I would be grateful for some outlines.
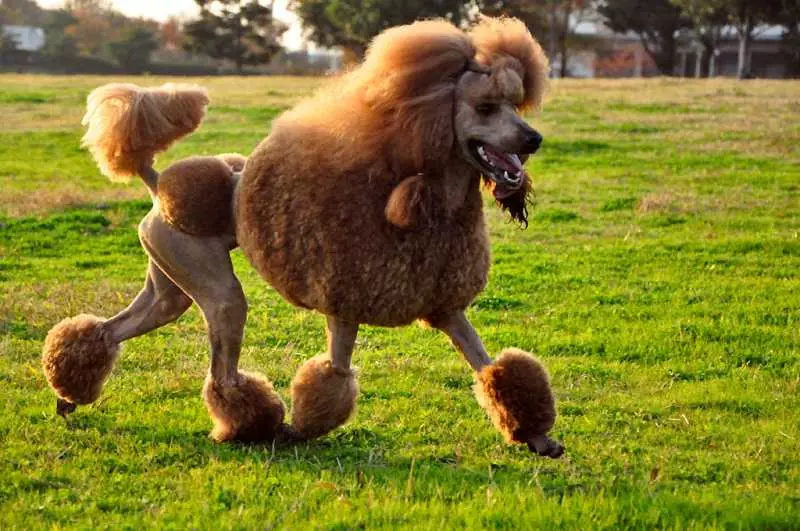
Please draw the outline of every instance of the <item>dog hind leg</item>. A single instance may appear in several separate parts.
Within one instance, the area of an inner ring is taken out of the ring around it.
[[[58,396],[56,410],[59,415],[65,416],[75,410],[77,404],[89,404],[97,399],[117,357],[120,343],[172,322],[185,312],[191,304],[191,300],[150,261],[145,285],[132,303],[124,310],[107,321],[91,315],[82,315],[64,320],[51,330],[45,343],[43,365],[48,380]]]
[[[106,322],[105,326],[109,333],[112,341],[119,343],[131,338],[137,337],[174,321],[184,313],[192,305],[192,300],[171,280],[151,260],[145,285],[132,303],[124,310]]]
[[[160,268],[187,294],[198,304],[206,321],[211,349],[211,367],[203,388],[203,396],[214,426],[211,436],[218,441],[238,440],[244,442],[271,441],[283,434],[284,405],[270,383],[262,376],[238,371],[238,363],[247,311],[247,303],[240,284],[234,273],[229,253],[234,244],[230,236],[209,237],[203,238],[182,233],[171,226],[155,211],[148,215],[140,226],[140,238],[147,251]]]
[[[351,417],[355,408],[358,386],[354,373],[350,366],[351,358],[358,330],[358,324],[348,323],[332,317],[327,317],[327,326],[328,352],[308,360],[298,370],[291,384],[292,404],[292,427],[298,439],[307,440],[321,436],[343,424]]]
[[[497,429],[503,434],[507,441],[527,444],[530,450],[543,456],[558,457],[563,454],[564,446],[546,436],[555,421],[555,403],[546,369],[536,358],[518,349],[505,349],[493,363],[474,328],[462,312],[457,312],[443,319],[430,323],[445,333],[475,371],[476,382],[474,390],[479,403],[488,413]]]

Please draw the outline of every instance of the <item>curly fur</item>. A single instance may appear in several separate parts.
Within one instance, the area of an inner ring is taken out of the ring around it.
[[[333,366],[328,355],[321,355],[307,361],[300,367],[291,384],[292,404],[292,426],[299,436],[304,439],[316,438],[325,434],[346,422],[353,415],[358,391],[358,385],[353,371],[340,369]]]
[[[229,441],[252,442],[273,441],[280,434],[285,414],[284,404],[270,382],[260,375],[240,371],[235,382],[222,385],[216,383],[209,373],[203,388],[203,397],[208,411],[215,425],[210,436],[218,442]]]
[[[157,196],[164,219],[180,231],[189,234],[204,237],[224,234],[232,231],[232,203],[234,184],[232,169],[220,155],[219,157],[192,157],[176,162],[163,171],[158,179]]]
[[[205,108],[209,101],[206,90],[198,86],[169,83],[157,88],[141,88],[132,84],[115,83],[102,86],[92,91],[87,100],[87,111],[81,123],[88,128],[81,143],[89,148],[103,174],[114,180],[124,180],[128,177],[138,175],[146,168],[152,165],[154,156],[170,147],[175,141],[192,132],[200,125],[205,115]]]
[[[479,403],[486,410],[494,424],[508,442],[528,443],[534,436],[546,434],[553,426],[556,416],[554,399],[546,369],[538,360],[526,352],[516,349],[505,349],[494,363],[483,368],[476,376],[477,381],[474,390]]]
[[[111,342],[103,326],[104,320],[92,315],[82,314],[61,321],[50,330],[44,342],[42,357],[43,369],[48,382],[58,396],[72,404],[88,404],[94,402],[101,394],[104,382],[110,373],[117,358],[119,346]]]
[[[465,309],[485,285],[490,264],[480,191],[481,173],[465,162],[453,136],[454,104],[459,78],[481,58],[491,64],[513,65],[515,76],[526,81],[520,105],[540,101],[544,79],[533,80],[546,70],[546,60],[531,33],[519,31],[516,23],[486,19],[469,33],[443,21],[426,21],[389,29],[374,39],[363,64],[320,93],[279,117],[273,124],[272,131],[249,158],[236,194],[237,241],[252,264],[290,302],[353,322],[397,327],[431,315],[442,315]],[[505,204],[514,218],[524,221],[528,183]],[[500,23],[507,25],[512,34],[500,40],[487,37]],[[508,90],[510,74],[497,90]]]

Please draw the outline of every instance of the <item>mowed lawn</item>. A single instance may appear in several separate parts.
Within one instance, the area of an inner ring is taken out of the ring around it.
[[[362,328],[354,357],[361,383],[358,412],[351,423],[314,443],[290,448],[214,444],[207,436],[212,425],[199,395],[209,359],[202,318],[195,307],[174,324],[127,343],[101,400],[65,421],[55,415],[55,400],[42,374],[39,357],[46,331],[61,318],[83,312],[109,316],[127,306],[141,286],[147,262],[134,229],[150,205],[142,183],[114,184],[99,175],[88,153],[79,148],[80,121],[87,92],[110,78],[2,75],[0,84],[0,529],[71,528],[471,528],[800,528],[800,82],[643,80],[554,82],[543,113],[529,118],[545,137],[543,148],[527,165],[536,182],[536,202],[527,231],[510,224],[486,196],[486,211],[494,247],[490,284],[468,312],[492,354],[512,345],[534,352],[549,366],[560,412],[553,434],[568,448],[561,460],[538,459],[522,447],[507,447],[473,399],[471,372],[441,334],[416,326],[399,329]],[[237,151],[246,154],[268,133],[272,118],[317,87],[321,80],[293,78],[212,78],[191,80],[207,86],[213,99],[205,126],[159,160],[159,167],[186,155]],[[236,250],[233,258],[251,305],[241,366],[268,374],[286,400],[292,376],[302,361],[324,350],[323,318],[291,307],[260,279]],[[135,78],[134,83],[155,84],[165,79]]]

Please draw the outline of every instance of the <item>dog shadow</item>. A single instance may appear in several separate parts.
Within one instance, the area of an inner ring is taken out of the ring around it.
[[[552,475],[554,481],[545,490],[559,492],[563,486],[558,480],[558,467],[550,466],[550,461],[532,455],[522,463],[507,453],[525,452],[520,448],[510,448],[498,455],[496,462],[480,458],[467,464],[462,461],[459,445],[439,445],[433,450],[429,445],[418,451],[381,431],[364,427],[346,427],[317,440],[293,444],[261,443],[250,444],[231,442],[220,444],[210,439],[206,429],[187,430],[183,427],[159,427],[138,423],[108,424],[96,416],[77,416],[67,420],[71,430],[97,430],[100,435],[117,440],[120,447],[139,449],[150,456],[156,466],[184,466],[197,469],[214,462],[265,471],[278,478],[283,474],[289,476],[297,474],[319,476],[322,472],[333,483],[382,485],[388,488],[410,481],[441,483],[454,488],[472,488],[477,485],[530,484],[532,474],[542,480]]]

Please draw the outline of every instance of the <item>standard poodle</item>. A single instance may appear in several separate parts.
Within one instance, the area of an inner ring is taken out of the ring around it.
[[[546,436],[555,421],[555,404],[546,370],[531,354],[508,348],[493,362],[464,312],[485,286],[491,261],[480,187],[486,183],[500,207],[523,226],[527,223],[527,197],[532,186],[522,163],[540,147],[543,138],[522,119],[520,112],[540,107],[549,67],[542,49],[521,21],[511,18],[483,18],[466,32],[445,21],[425,21],[386,30],[374,40],[363,63],[276,120],[270,133],[247,158],[234,154],[191,158],[177,162],[160,173],[153,168],[155,155],[200,126],[209,100],[203,88],[168,84],[155,90],[117,83],[100,87],[89,96],[84,140],[104,173],[113,178],[142,177],[155,204],[139,226],[140,239],[151,260],[145,287],[129,307],[107,321],[87,314],[64,320],[53,328],[45,341],[42,365],[58,397],[58,413],[65,414],[98,398],[122,342],[174,321],[195,301],[207,322],[212,362],[202,393],[214,426],[211,436],[219,441],[298,441],[318,437],[347,422],[355,407],[359,387],[350,363],[359,325],[402,326],[419,319],[444,332],[475,372],[477,399],[509,442],[522,443],[541,455],[559,457],[564,446]],[[263,277],[291,303],[326,315],[328,351],[303,363],[291,384],[292,422],[285,423],[285,405],[266,378],[237,369],[248,305],[228,255],[237,245]]]

